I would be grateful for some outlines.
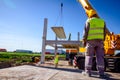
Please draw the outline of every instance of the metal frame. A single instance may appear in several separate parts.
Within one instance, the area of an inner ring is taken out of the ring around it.
[[[43,64],[45,63],[45,55],[46,45],[49,45],[55,48],[55,56],[57,52],[58,47],[59,48],[73,48],[78,50],[79,52],[79,47],[81,44],[80,39],[79,41],[80,37],[79,39],[79,32],[78,35],[78,40],[73,40],[73,42],[70,38],[70,40],[59,40],[56,38],[65,39],[66,37],[63,27],[59,26],[61,27],[52,27],[52,30],[55,32],[56,36],[55,40],[46,40],[47,34],[47,25],[48,21],[46,17],[44,20],[44,23],[43,35],[42,40],[42,51],[40,63]],[[56,45],[62,45],[60,47]]]

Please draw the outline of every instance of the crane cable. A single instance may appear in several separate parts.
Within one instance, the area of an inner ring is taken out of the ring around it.
[[[58,19],[60,19],[60,24],[57,25],[63,26],[63,3],[61,3],[61,7],[59,16],[57,18],[55,25],[58,23]]]
[[[63,15],[63,3],[61,3],[61,18],[60,25],[62,25],[62,21]]]

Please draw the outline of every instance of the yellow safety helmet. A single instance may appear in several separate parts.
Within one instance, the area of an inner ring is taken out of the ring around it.
[[[90,10],[85,12],[87,13],[87,14],[90,19],[93,15],[97,14],[95,10]]]

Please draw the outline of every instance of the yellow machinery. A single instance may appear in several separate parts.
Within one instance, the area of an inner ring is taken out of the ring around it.
[[[107,34],[105,38],[104,45],[105,55],[114,55],[115,51],[116,50],[120,50],[120,34],[115,34],[111,33],[113,34]],[[85,53],[86,49],[84,47],[80,47],[80,49],[79,47],[80,53]]]
[[[115,51],[114,53],[115,50],[120,50],[120,34],[116,34],[116,35],[112,33],[113,34],[107,34],[105,39],[104,44],[105,54],[108,55],[114,55]]]
[[[84,9],[88,17],[89,18],[90,18],[89,15],[91,13],[91,15],[95,13],[93,12],[95,12],[97,16],[98,16],[98,15],[95,9],[93,9],[93,8],[88,1],[89,0],[78,0]],[[93,13],[90,12],[92,11]]]

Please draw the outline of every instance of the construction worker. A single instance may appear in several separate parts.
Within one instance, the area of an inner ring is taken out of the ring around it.
[[[54,61],[55,67],[56,69],[58,67],[59,57],[59,53],[56,53]]]
[[[83,35],[83,44],[85,48],[86,46],[85,61],[85,72],[83,72],[84,75],[91,76],[92,60],[95,53],[96,57],[96,64],[98,65],[96,65],[99,72],[100,77],[102,78],[106,77],[104,73],[104,66],[105,68],[104,63],[104,46],[103,42],[105,38],[106,33],[110,33],[106,27],[104,20],[99,18],[99,17],[96,12],[97,11],[91,10],[90,10],[88,14],[87,12],[87,16],[89,17],[87,21],[86,22]]]

